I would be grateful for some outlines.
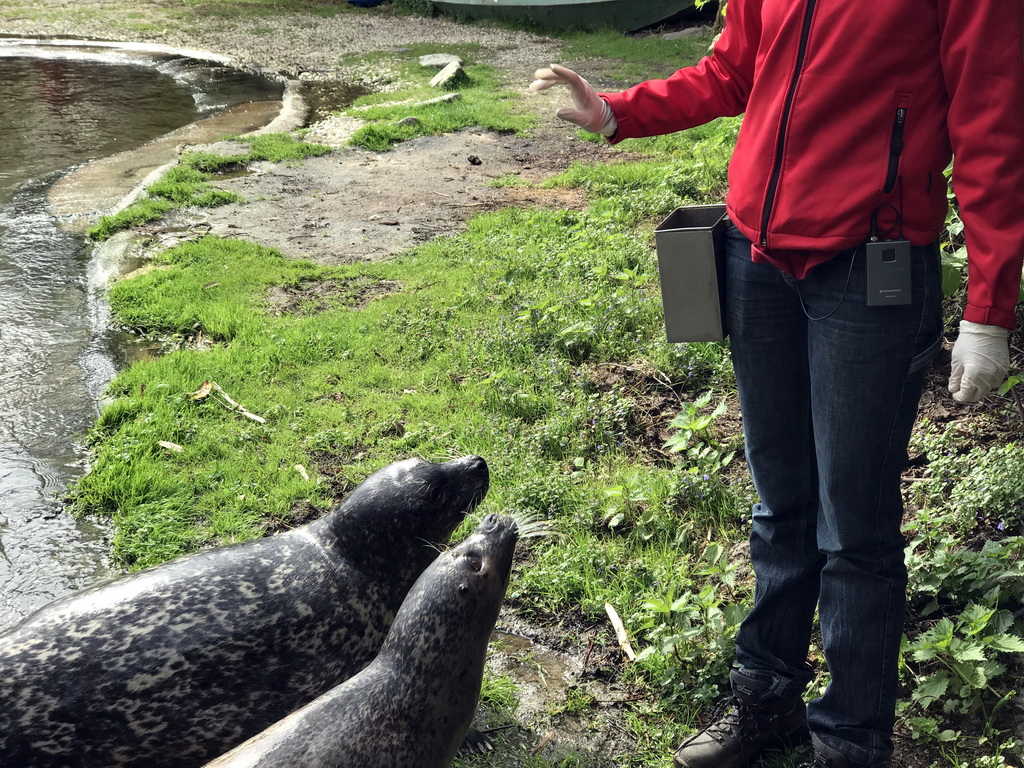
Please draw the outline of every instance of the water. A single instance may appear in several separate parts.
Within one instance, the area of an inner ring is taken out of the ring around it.
[[[11,625],[44,603],[113,574],[107,559],[111,531],[100,522],[71,520],[59,501],[69,482],[84,472],[84,436],[98,414],[98,400],[124,353],[108,329],[103,290],[109,266],[96,264],[84,240],[63,230],[46,208],[46,192],[73,166],[135,147],[223,107],[247,101],[268,100],[280,95],[280,86],[227,68],[171,55],[82,48],[60,44],[28,46],[24,41],[0,40],[0,628]]]

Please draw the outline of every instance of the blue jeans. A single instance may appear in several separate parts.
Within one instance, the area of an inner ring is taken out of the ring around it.
[[[831,682],[823,696],[808,704],[808,720],[815,740],[856,763],[872,764],[890,756],[896,697],[898,656],[903,624],[906,583],[900,481],[927,367],[942,342],[941,285],[937,247],[929,246],[912,249],[912,302],[904,306],[867,307],[864,250],[843,251],[798,281],[771,265],[751,262],[749,241],[733,227],[727,233],[726,318],[743,419],[747,460],[760,501],[753,509],[750,554],[756,577],[755,602],[737,637],[737,661],[745,672],[772,683],[771,689],[782,696],[797,695],[812,677],[806,660],[816,605]]]

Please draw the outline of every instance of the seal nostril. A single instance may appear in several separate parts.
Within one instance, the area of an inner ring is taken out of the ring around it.
[[[482,457],[474,455],[469,455],[455,461],[471,473],[482,475],[481,479],[486,483],[489,479],[489,468],[487,463]]]

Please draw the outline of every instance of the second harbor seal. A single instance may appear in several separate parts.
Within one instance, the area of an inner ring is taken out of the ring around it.
[[[377,658],[359,674],[213,762],[206,768],[396,768],[448,768],[471,722],[481,687],[487,645],[505,595],[518,536],[516,523],[510,517],[489,515],[467,540],[439,556],[411,588]]]
[[[28,768],[105,768],[203,765],[354,675],[375,657],[408,590],[468,513],[483,499],[489,483],[485,460],[471,456],[443,463],[412,459],[393,463],[368,477],[325,518],[276,536],[195,554],[56,600],[0,636],[0,764]]]

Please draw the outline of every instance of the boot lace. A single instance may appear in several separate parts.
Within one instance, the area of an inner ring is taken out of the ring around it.
[[[711,723],[703,730],[706,734],[720,743],[725,743],[728,739],[738,737],[745,742],[760,731],[760,724],[752,708],[748,707],[742,700],[730,696],[717,703],[710,716]]]

